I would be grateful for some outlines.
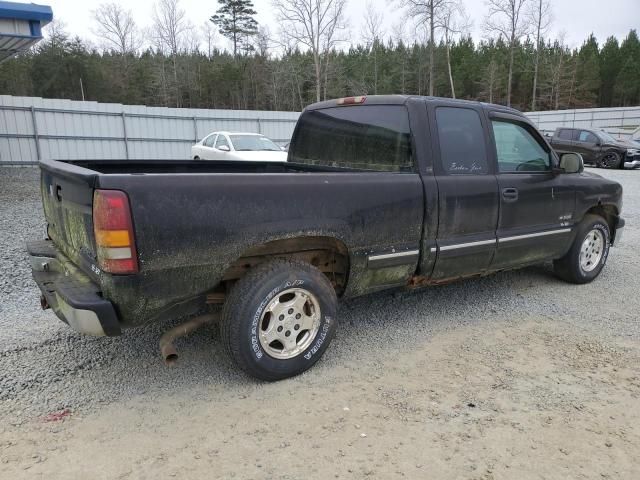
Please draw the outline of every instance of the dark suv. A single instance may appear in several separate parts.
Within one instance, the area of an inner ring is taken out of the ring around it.
[[[558,128],[554,133],[550,143],[559,154],[572,152],[581,154],[586,164],[591,164],[598,167],[614,169],[623,168],[635,168],[640,167],[640,146],[616,139],[606,132],[597,130],[570,128]]]

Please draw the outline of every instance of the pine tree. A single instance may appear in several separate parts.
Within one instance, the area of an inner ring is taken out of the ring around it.
[[[600,106],[605,107],[612,107],[614,86],[622,65],[622,60],[620,54],[618,40],[613,36],[608,38],[601,50],[600,55],[600,70],[607,73],[601,77],[600,96]]]
[[[254,36],[258,33],[258,24],[254,17],[257,13],[251,0],[219,0],[221,7],[217,11],[209,20],[217,26],[218,26],[220,34],[233,41],[233,52],[234,58],[237,58],[239,48],[245,51],[251,50],[250,38]]]
[[[617,99],[617,103],[623,106],[637,105],[640,101],[640,41],[635,30],[631,30],[621,45],[619,50],[621,63],[621,68],[616,80],[614,92]]]

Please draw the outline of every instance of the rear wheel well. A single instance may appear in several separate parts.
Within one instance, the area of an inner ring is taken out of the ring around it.
[[[220,283],[207,297],[207,303],[224,303],[226,292],[230,290],[231,286],[256,266],[278,258],[294,259],[308,263],[317,268],[326,275],[339,296],[343,293],[347,282],[349,267],[349,257],[347,247],[340,241],[331,237],[298,237],[269,242],[250,249],[228,267]]]
[[[591,208],[585,213],[585,216],[590,214],[599,216],[605,219],[609,228],[611,238],[615,236],[616,221],[618,217],[618,212],[616,207],[612,205],[605,205],[599,204]]]

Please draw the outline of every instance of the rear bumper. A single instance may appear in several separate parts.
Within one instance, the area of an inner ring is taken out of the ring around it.
[[[115,336],[121,334],[121,327],[113,304],[101,297],[99,286],[92,282],[90,278],[83,273],[48,240],[29,242],[26,247],[30,257],[33,278],[42,292],[44,308],[50,306],[57,316],[75,330],[81,333],[100,336]]]

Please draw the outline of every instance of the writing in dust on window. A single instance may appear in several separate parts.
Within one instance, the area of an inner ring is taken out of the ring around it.
[[[449,166],[449,173],[480,173],[484,171],[482,166],[475,162],[468,163],[452,162]]]

